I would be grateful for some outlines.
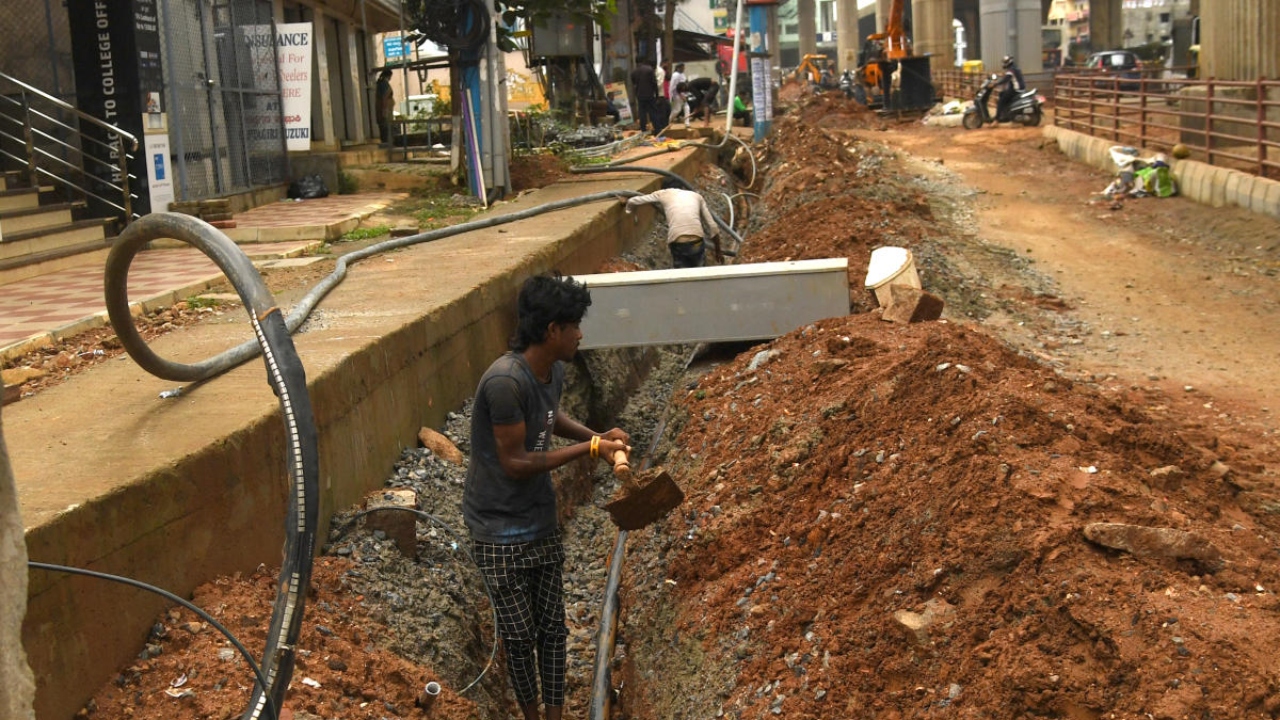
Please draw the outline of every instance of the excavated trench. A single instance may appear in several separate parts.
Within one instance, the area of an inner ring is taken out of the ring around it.
[[[413,716],[413,698],[425,678],[444,686],[436,712],[448,717],[507,718],[515,709],[494,639],[491,611],[481,583],[464,551],[467,540],[460,507],[466,466],[425,448],[406,449],[386,483],[387,490],[412,490],[422,517],[417,524],[416,558],[407,557],[385,531],[369,529],[356,507],[334,517],[319,559],[307,614],[312,617],[299,645],[325,647],[322,663],[312,651],[301,651],[293,683],[343,684],[342,694],[354,701],[308,701],[294,690],[297,718]],[[678,629],[678,617],[687,612],[670,578],[670,555],[681,538],[662,534],[687,525],[697,514],[686,507],[675,512],[670,526],[631,533],[622,580],[622,604],[609,680],[611,717],[700,718],[717,716],[738,682],[734,666],[750,655],[746,633],[723,638]],[[672,346],[582,352],[570,370],[563,409],[595,428],[624,427],[637,448],[654,448],[656,463],[699,457],[698,449],[680,447],[679,434],[689,418],[670,401],[697,394],[702,376],[754,348],[741,343],[704,348]],[[694,182],[717,214],[728,218],[728,196],[778,186],[782,200],[762,204],[745,196],[734,198],[738,228],[747,227],[747,242],[736,262],[850,256],[852,269],[871,242],[850,252],[833,239],[813,237],[812,223],[824,220],[838,222],[850,200],[804,178],[796,187],[796,162],[774,147],[758,153],[759,168],[730,146],[716,157],[727,169],[709,164]],[[567,555],[565,582],[569,643],[567,716],[588,718],[608,565],[618,532],[601,508],[617,487],[606,466],[586,463],[563,470],[557,476]],[[169,654],[197,651],[202,641],[168,629],[187,626],[184,614],[172,610],[157,626],[140,663],[122,671],[112,690],[145,686],[147,675],[166,663],[189,669],[185,674],[226,673],[226,668],[203,668],[197,661],[176,662]],[[880,170],[893,156],[881,147],[866,145],[860,162],[877,197],[899,207],[924,207],[911,179],[884,183]],[[607,264],[607,272],[670,266],[661,223],[634,251]],[[450,414],[441,432],[465,455],[468,449],[470,404]],[[373,655],[374,644],[409,662],[403,665],[385,658],[365,658],[363,678],[353,681],[351,653]],[[237,577],[197,593],[196,602],[215,603],[247,582]],[[375,625],[347,643],[335,642],[340,626],[366,613]],[[105,692],[90,705],[89,716],[130,706]],[[875,303],[860,290],[860,276],[851,278],[853,311],[871,310]],[[247,579],[249,587],[268,585],[269,574]],[[733,476],[732,482],[756,486],[758,478]],[[914,217],[897,230],[917,230],[921,223]],[[195,717],[218,716],[213,703]],[[938,255],[925,251],[923,262],[930,267]],[[353,597],[361,612],[340,607]],[[140,692],[134,694],[134,710],[144,704]],[[758,173],[749,191],[740,187]],[[660,444],[654,434],[665,425]]]
[[[386,535],[346,521],[355,511],[336,517],[324,553],[356,561],[358,569],[346,573],[353,590],[378,608],[374,617],[384,626],[387,646],[397,654],[430,668],[446,689],[470,700],[467,710],[478,718],[508,718],[514,708],[500,656],[495,657],[491,611],[477,575],[457,547],[466,538],[460,508],[466,466],[445,460],[425,448],[406,449],[387,485],[388,489],[413,489],[419,509],[443,522],[419,524],[417,562],[406,559]],[[558,472],[557,485],[567,557],[565,583],[569,639],[567,716],[588,718],[608,565],[619,532],[602,508],[618,487],[606,464],[585,462]],[[655,346],[581,352],[570,369],[561,409],[597,430],[617,426],[627,429],[638,452],[652,447],[668,415],[670,397],[684,387],[718,351],[690,346]],[[669,266],[664,224],[658,223],[644,243],[608,264],[615,271]],[[727,218],[723,190],[733,182],[729,174],[713,165],[706,168],[697,181],[714,210]],[[442,433],[465,455],[469,450],[470,403],[449,415]],[[626,642],[622,643],[612,665],[610,702],[625,708]],[[650,562],[644,556],[626,559],[625,586],[632,566]],[[696,352],[703,356],[690,367]]]

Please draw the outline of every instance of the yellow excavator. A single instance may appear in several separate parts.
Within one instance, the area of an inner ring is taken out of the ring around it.
[[[904,0],[893,0],[884,31],[868,36],[860,55],[854,97],[867,107],[885,112],[898,112],[929,109],[935,101],[928,57],[915,55],[903,21]]]
[[[797,81],[808,82],[824,90],[835,89],[838,85],[834,64],[831,58],[823,54],[807,54],[802,57],[801,63],[794,72],[794,77]]]

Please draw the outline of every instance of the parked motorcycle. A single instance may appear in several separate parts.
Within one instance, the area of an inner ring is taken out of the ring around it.
[[[1040,124],[1043,112],[1042,107],[1043,101],[1033,87],[1017,94],[1007,110],[1008,118],[994,119],[988,106],[992,94],[1001,76],[992,74],[986,79],[976,93],[973,104],[965,110],[962,123],[966,129],[977,129],[983,125],[999,121],[1009,121],[1033,127]]]

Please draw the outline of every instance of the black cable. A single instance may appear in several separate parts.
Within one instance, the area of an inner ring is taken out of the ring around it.
[[[127,295],[127,268],[133,257],[117,257],[114,249],[108,259],[106,279],[106,304],[110,321],[124,349],[143,369],[161,378],[178,381],[202,381],[223,373],[260,354],[260,343],[252,340],[194,364],[177,363],[160,357],[145,342],[134,326]],[[295,304],[284,322],[289,332],[296,331],[319,302],[343,280],[350,264],[383,252],[521,220],[557,210],[574,207],[602,200],[625,199],[642,194],[627,190],[613,190],[560,200],[502,215],[496,215],[406,237],[389,239],[339,257],[335,269]],[[151,233],[150,238],[170,237],[181,239],[197,235],[197,226],[184,220],[172,220],[172,228]],[[233,275],[229,268],[235,258],[210,255],[228,277]],[[235,265],[234,270],[242,274],[258,273],[245,257],[244,266]],[[152,213],[149,218],[170,217],[193,219],[189,216],[166,213]],[[243,253],[231,244],[234,253],[243,257]],[[196,220],[201,225],[216,233],[216,229]],[[251,300],[240,293],[248,308]],[[164,235],[165,230],[180,234]],[[221,254],[231,250],[215,250]]]
[[[192,611],[224,635],[240,653],[249,665],[258,683],[262,686],[266,686],[266,680],[260,667],[250,653],[234,635],[204,610],[190,602],[164,589],[130,578],[78,568],[29,560],[28,567],[37,569],[81,575],[116,582],[138,588],[157,594]],[[274,701],[269,701],[269,718],[278,719],[279,715]]]
[[[479,683],[493,664],[499,643],[498,620],[491,590],[483,573],[481,573],[473,555],[468,548],[471,547],[443,519],[415,508],[396,506],[387,506],[363,510],[353,515],[342,525],[333,530],[339,538],[352,528],[359,519],[373,513],[387,511],[398,511],[412,513],[423,519],[429,520],[444,530],[453,540],[477,569],[482,585],[489,600],[493,619],[494,638],[489,659],[477,677],[456,693],[463,694]]]
[[[136,362],[149,372],[164,378],[163,368],[172,364],[156,356],[139,334],[129,312],[127,287],[129,266],[138,252],[155,239],[176,239],[198,248],[218,265],[242,299],[266,366],[269,384],[279,400],[286,438],[286,464],[292,486],[288,496],[283,557],[278,588],[262,660],[263,676],[254,689],[245,720],[258,720],[265,708],[281,708],[293,672],[297,639],[301,631],[306,592],[311,574],[319,507],[317,434],[303,368],[286,323],[262,277],[242,250],[214,227],[195,217],[174,213],[152,213],[134,222],[119,236],[108,257],[104,281],[108,313],[118,337]]]
[[[588,720],[605,720],[612,716],[612,667],[619,621],[618,617],[620,606],[618,598],[629,532],[623,529],[619,529],[609,564],[601,610],[601,618],[596,640],[596,655],[593,674],[592,691],[588,709]],[[668,425],[665,413],[655,428],[654,435],[635,471],[642,472],[649,468],[654,454],[662,440]],[[688,371],[701,346],[697,344],[684,361],[684,372]]]

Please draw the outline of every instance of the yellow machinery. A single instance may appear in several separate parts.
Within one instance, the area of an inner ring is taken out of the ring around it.
[[[903,22],[904,0],[893,0],[884,31],[868,36],[861,53],[857,76],[860,81],[854,92],[856,98],[870,108],[880,108],[884,111],[894,112],[928,109],[935,101],[928,58],[915,55]]]
[[[805,54],[794,73],[795,79],[810,82],[824,89],[834,89],[837,85],[837,79],[833,62],[828,56],[821,54]]]

